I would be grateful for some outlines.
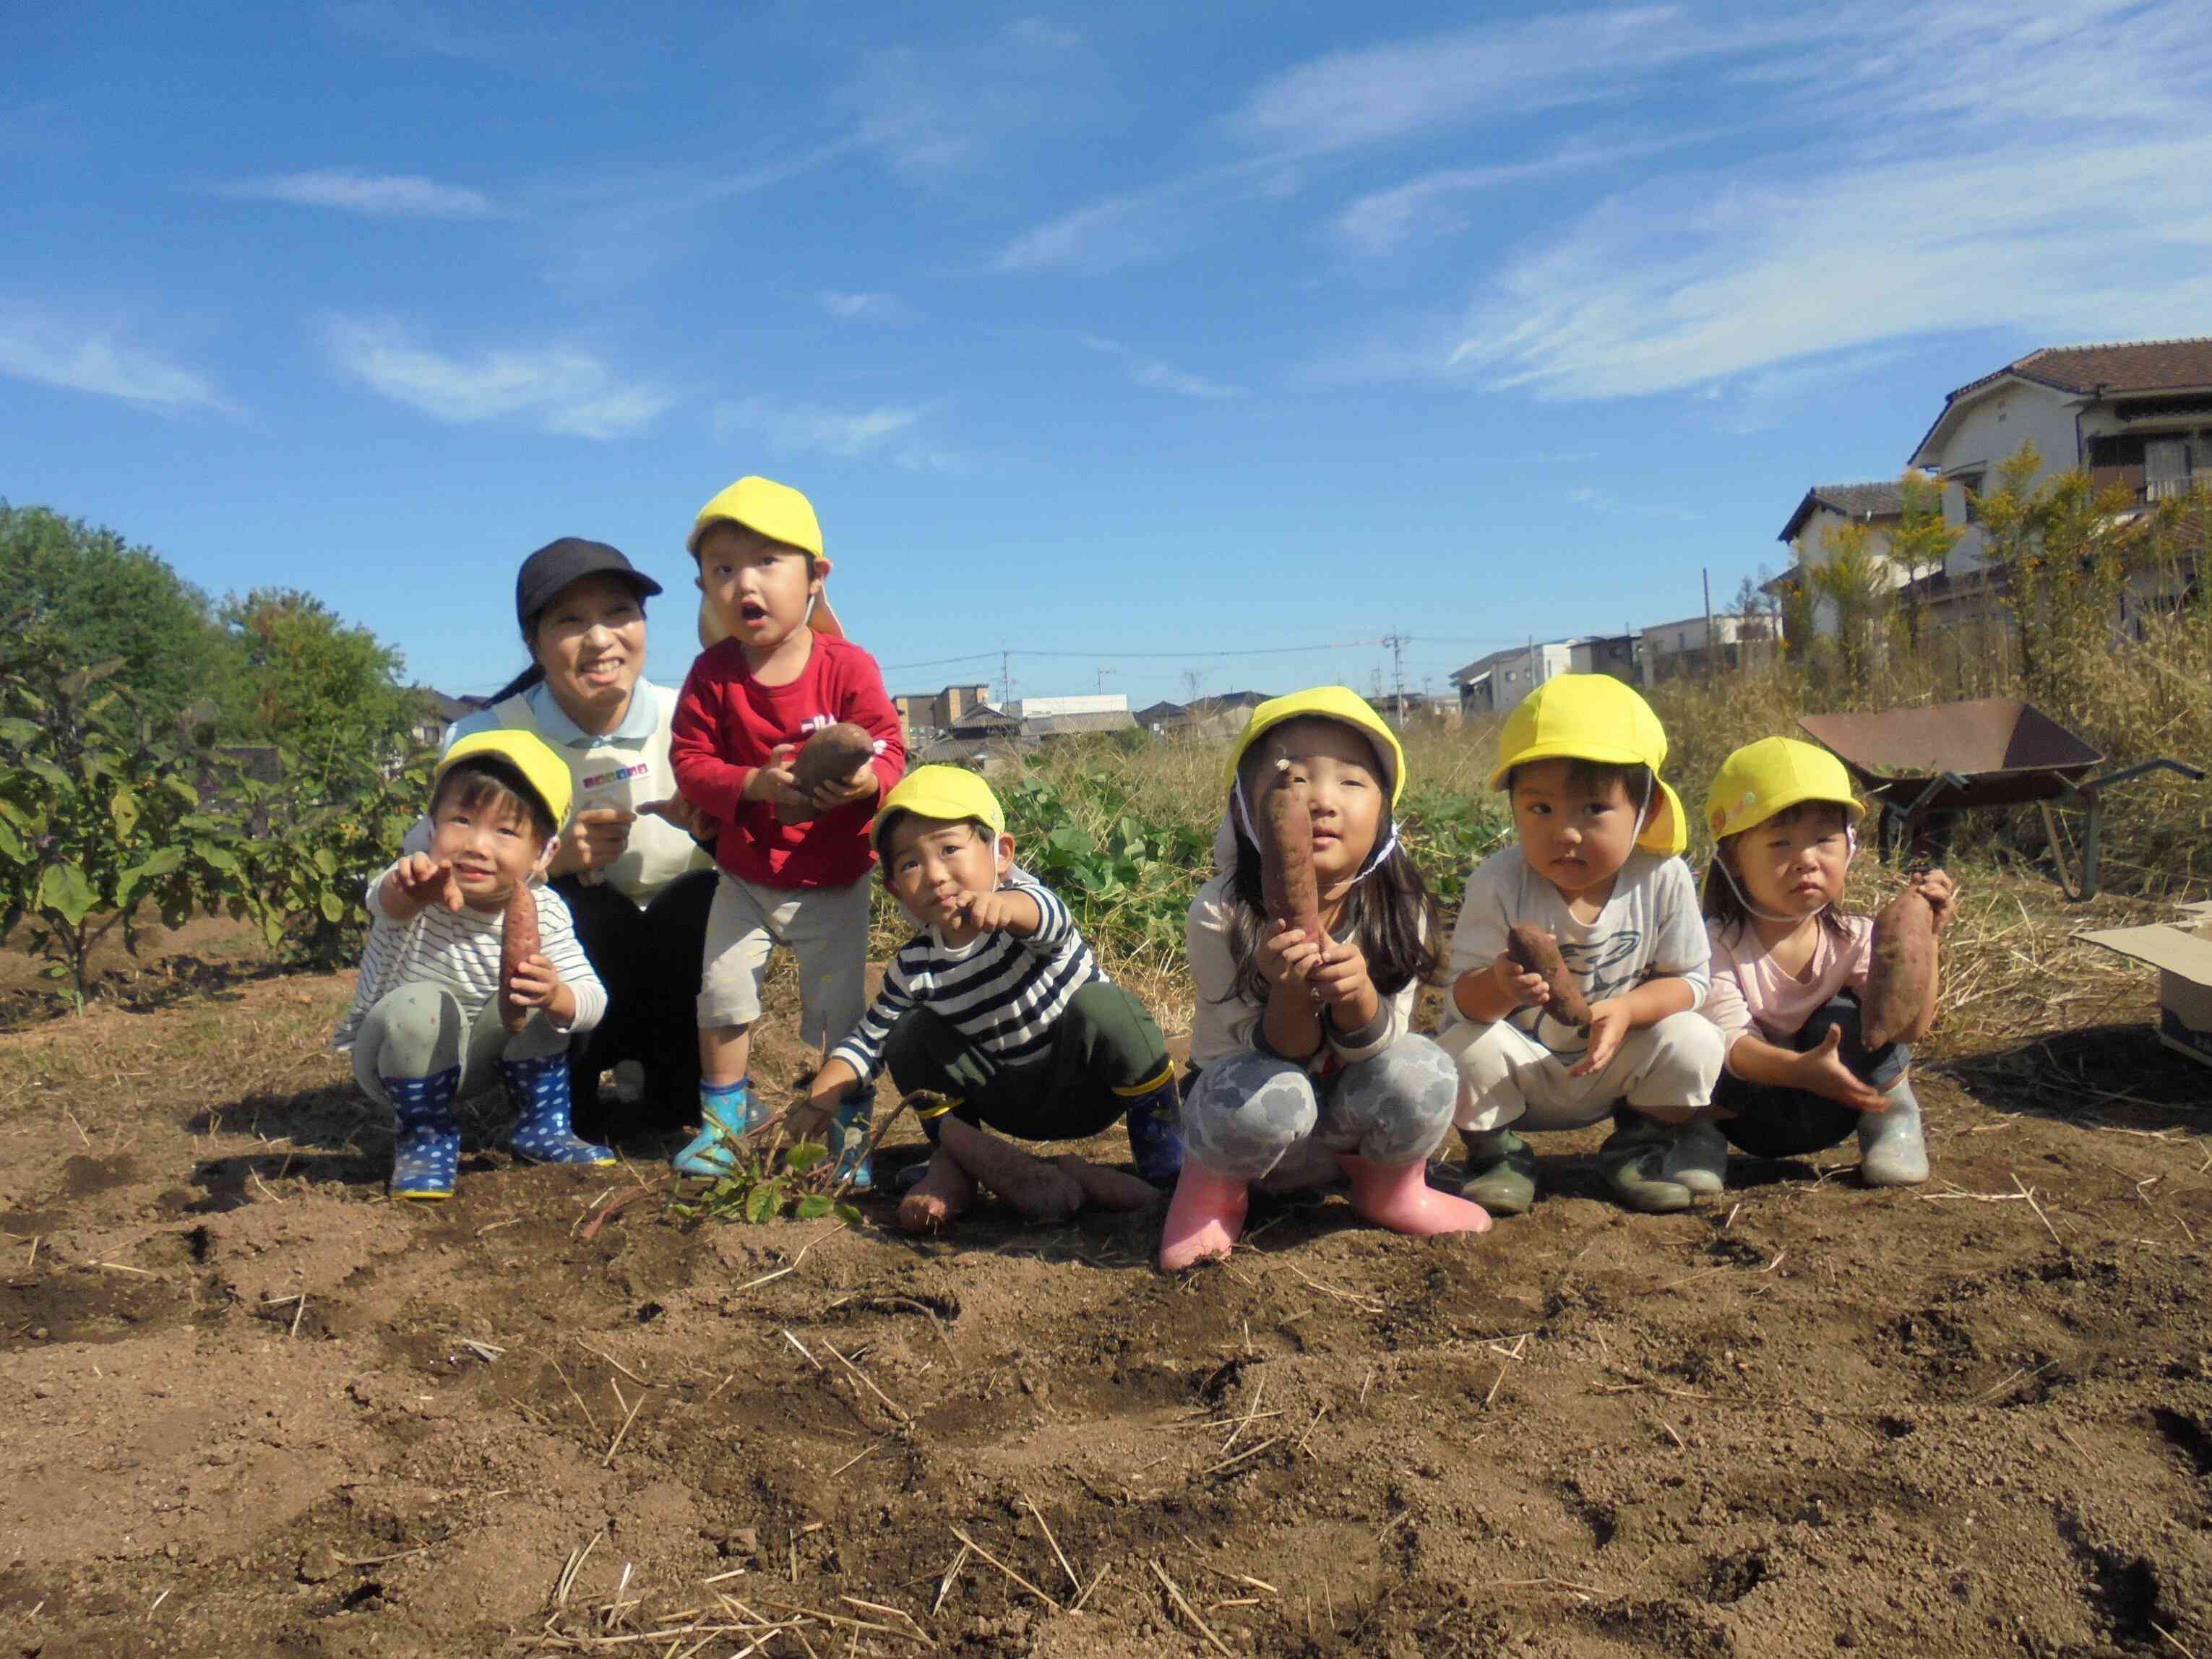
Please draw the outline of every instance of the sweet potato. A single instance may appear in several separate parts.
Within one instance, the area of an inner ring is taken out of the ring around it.
[[[1085,1200],[1085,1187],[1072,1175],[950,1114],[939,1120],[939,1146],[980,1185],[996,1194],[1028,1221],[1050,1223],[1066,1222],[1083,1208]]]
[[[864,728],[852,722],[841,722],[815,732],[802,745],[793,765],[798,788],[809,795],[822,785],[843,780],[875,754],[874,740]],[[799,823],[815,815],[811,805],[780,807],[777,815],[785,823]]]
[[[1552,993],[1547,1010],[1555,1018],[1573,1026],[1586,1027],[1589,1023],[1589,1008],[1580,985],[1566,965],[1553,934],[1529,924],[1516,924],[1508,932],[1508,952],[1524,970],[1543,976]]]
[[[1299,928],[1310,942],[1328,944],[1319,916],[1319,887],[1313,866],[1310,809],[1305,788],[1289,781],[1289,763],[1278,759],[1276,775],[1261,803],[1257,829],[1264,902],[1271,921]]]
[[[501,1023],[510,1034],[519,1033],[527,1023],[532,1010],[513,1001],[509,989],[512,978],[525,961],[540,951],[541,944],[536,896],[527,883],[518,882],[507,902],[502,917],[499,1001]]]
[[[1861,1039],[1867,1049],[1877,1049],[1896,1040],[1914,1024],[1924,1010],[1936,963],[1934,910],[1917,890],[1908,890],[1886,905],[1875,920],[1865,994],[1862,999]]]

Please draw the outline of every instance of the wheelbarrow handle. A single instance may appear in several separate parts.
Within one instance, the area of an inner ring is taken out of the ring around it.
[[[2075,787],[2078,793],[2091,794],[2107,787],[2161,769],[2175,772],[2192,781],[2203,781],[2207,775],[2202,769],[2170,758],[2160,757],[2148,760],[2112,772]]]
[[[1966,780],[1956,772],[1944,771],[1933,777],[1910,805],[1902,809],[1901,816],[1908,822],[1917,817],[1946,786],[1962,791],[1968,787]]]

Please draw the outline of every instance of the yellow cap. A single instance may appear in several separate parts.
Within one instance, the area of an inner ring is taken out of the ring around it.
[[[1509,715],[1498,739],[1498,757],[1490,779],[1490,787],[1502,788],[1511,769],[1541,760],[1571,759],[1616,765],[1643,765],[1651,769],[1659,799],[1636,845],[1663,857],[1681,854],[1686,845],[1686,826],[1679,797],[1658,775],[1668,755],[1668,742],[1661,722],[1645,701],[1623,681],[1602,674],[1565,674],[1553,677],[1533,690]]]
[[[1836,756],[1814,745],[1784,737],[1771,737],[1735,750],[1723,763],[1710,790],[1705,805],[1706,821],[1716,839],[1742,833],[1790,808],[1808,802],[1832,803],[1843,808],[1854,825],[1864,816],[1848,772]]]
[[[1402,749],[1395,734],[1371,706],[1347,687],[1333,685],[1311,688],[1265,702],[1255,708],[1229,760],[1225,781],[1231,789],[1236,786],[1238,767],[1245,753],[1267,731],[1291,720],[1304,718],[1324,718],[1351,726],[1372,738],[1387,776],[1392,808],[1395,810],[1402,793],[1404,766]]]
[[[799,489],[761,477],[748,475],[720,491],[700,509],[686,545],[696,558],[703,534],[715,524],[729,520],[818,558],[826,557],[821,529],[812,503]],[[835,638],[844,637],[825,593],[817,597],[808,623],[818,633]],[[727,636],[703,597],[698,622],[702,648],[711,647]]]
[[[871,827],[872,842],[879,837],[881,830],[894,813],[906,812],[927,818],[952,822],[976,819],[987,825],[994,838],[1006,832],[1005,815],[1000,802],[981,776],[962,767],[939,764],[919,767],[907,773],[884,798]]]
[[[432,781],[433,792],[453,766],[471,757],[489,756],[504,761],[519,771],[550,812],[557,827],[566,823],[572,802],[572,775],[567,764],[539,738],[522,729],[501,728],[472,733],[456,741],[442,756],[434,770]]]

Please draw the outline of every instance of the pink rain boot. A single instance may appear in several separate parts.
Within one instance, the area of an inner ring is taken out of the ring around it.
[[[1244,1180],[1219,1175],[1187,1156],[1178,1176],[1164,1227],[1159,1261],[1163,1271],[1176,1272],[1202,1261],[1228,1257],[1243,1228],[1249,1204],[1249,1186]]]
[[[1491,1217],[1480,1205],[1431,1188],[1426,1184],[1425,1161],[1395,1166],[1377,1165],[1352,1154],[1339,1154],[1337,1160],[1352,1182],[1351,1203],[1357,1214],[1402,1235],[1427,1236],[1460,1231],[1486,1232],[1492,1227]]]

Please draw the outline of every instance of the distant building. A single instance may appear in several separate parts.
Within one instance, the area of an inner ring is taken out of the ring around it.
[[[1649,685],[1685,672],[1703,672],[1717,667],[1735,668],[1741,665],[1741,645],[1746,635],[1744,618],[1734,613],[1717,613],[1708,618],[1705,614],[1644,628],[1639,636],[1639,659],[1643,684]]]
[[[1128,714],[1127,696],[1121,694],[1089,695],[1015,699],[1006,704],[1006,713],[1030,720],[1065,716]]]
[[[1638,635],[1630,633],[1615,635],[1591,635],[1569,641],[1571,672],[1577,673],[1604,673],[1632,684],[1638,678]]]
[[[1134,712],[1133,717],[1134,723],[1156,735],[1166,735],[1171,732],[1189,731],[1190,726],[1190,713],[1184,705],[1163,700]]]
[[[410,732],[417,746],[443,749],[448,731],[459,720],[489,706],[489,699],[477,696],[451,696],[427,687],[414,687],[421,700],[421,710]]]
[[[1467,665],[1450,677],[1458,689],[1458,699],[1463,715],[1510,709],[1537,685],[1559,674],[1574,672],[1574,641],[1536,641],[1497,652]]]
[[[1771,595],[1781,593],[1785,584],[1796,583],[1814,594],[1811,612],[1815,634],[1832,636],[1838,623],[1835,600],[1819,594],[1815,577],[1834,556],[1836,532],[1849,524],[1867,526],[1866,551],[1881,563],[1890,590],[1905,587],[1911,574],[1892,560],[1890,533],[1902,525],[1905,507],[1904,483],[1897,480],[1814,486],[1807,491],[1777,538],[1792,550],[1791,568],[1763,585],[1762,591]]]
[[[1240,736],[1255,708],[1269,699],[1268,694],[1242,690],[1219,696],[1198,697],[1187,706],[1188,730],[1193,736],[1209,740],[1228,740]]]
[[[946,730],[968,713],[986,704],[988,687],[982,684],[948,685],[933,693],[913,693],[892,694],[891,702],[909,734]]]

